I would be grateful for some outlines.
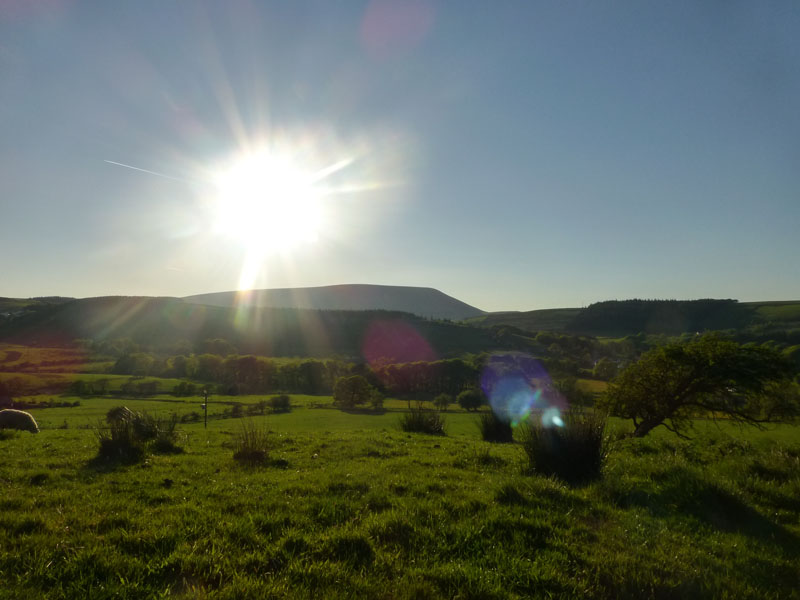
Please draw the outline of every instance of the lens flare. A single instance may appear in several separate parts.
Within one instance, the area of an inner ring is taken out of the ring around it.
[[[364,338],[362,350],[364,357],[370,365],[374,366],[379,364],[383,361],[402,363],[421,361],[428,362],[436,360],[436,353],[424,337],[410,324],[404,321],[396,320],[376,320],[371,323]]]
[[[490,357],[481,375],[481,386],[496,416],[515,427],[532,417],[539,418],[544,427],[564,427],[562,413],[567,408],[565,398],[556,390],[545,368],[535,358],[522,354],[498,354]]]
[[[541,418],[542,425],[545,427],[564,427],[564,422],[561,417],[561,411],[554,407],[546,408],[542,413]]]

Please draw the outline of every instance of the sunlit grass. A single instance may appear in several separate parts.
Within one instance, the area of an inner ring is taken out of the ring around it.
[[[230,448],[243,420],[216,419],[206,432],[200,423],[181,426],[186,435],[183,455],[150,455],[143,464],[109,469],[92,466],[96,447],[91,430],[46,430],[36,436],[19,433],[0,442],[4,458],[0,465],[0,565],[4,592],[12,597],[93,597],[101,586],[107,596],[177,596],[337,598],[345,588],[353,597],[430,598],[526,598],[538,595],[571,598],[715,597],[756,598],[792,597],[796,586],[800,527],[798,444],[777,444],[766,437],[748,442],[724,432],[692,442],[660,437],[621,441],[611,455],[602,480],[574,489],[551,479],[526,474],[524,453],[518,444],[495,445],[464,436],[430,437],[403,433],[396,429],[326,430],[314,423],[304,431],[288,431],[282,426],[314,413],[359,417],[333,410],[304,408],[291,413],[253,419],[271,429],[270,459],[280,466],[254,469],[237,466]]]

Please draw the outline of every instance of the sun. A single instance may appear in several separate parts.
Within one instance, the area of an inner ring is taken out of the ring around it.
[[[305,172],[290,159],[265,150],[242,156],[220,171],[215,179],[216,192],[214,221],[216,231],[237,241],[251,254],[260,255],[283,253],[317,240],[323,220],[322,193],[314,186],[318,177],[312,172]]]

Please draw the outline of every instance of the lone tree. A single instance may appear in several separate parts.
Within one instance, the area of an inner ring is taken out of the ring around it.
[[[446,393],[441,393],[434,398],[433,403],[438,410],[443,411],[447,410],[449,404],[453,402],[453,399],[451,395]]]
[[[344,408],[352,408],[358,405],[363,404],[370,400],[374,389],[364,377],[360,375],[354,375],[338,378],[335,383],[333,394],[334,403]]]
[[[634,426],[633,437],[642,437],[660,424],[681,436],[691,425],[691,417],[698,415],[723,416],[737,422],[759,426],[763,423],[782,421],[797,415],[800,404],[796,387],[791,380],[794,370],[791,364],[779,351],[766,346],[742,345],[717,334],[707,334],[685,342],[672,343],[650,350],[613,380],[599,405],[615,416],[632,419]]]
[[[479,409],[484,403],[484,399],[482,393],[477,389],[471,387],[460,392],[457,398],[457,401],[461,408],[468,411],[474,411]]]

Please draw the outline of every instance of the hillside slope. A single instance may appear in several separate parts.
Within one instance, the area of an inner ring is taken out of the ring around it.
[[[432,288],[357,284],[330,286],[252,290],[245,292],[223,292],[194,295],[183,298],[186,302],[223,307],[243,306],[329,310],[383,310],[407,312],[426,318],[460,320],[485,314],[481,310]]]
[[[674,334],[711,330],[757,331],[767,335],[800,328],[800,301],[746,302],[716,299],[690,300],[634,300],[596,302],[584,308],[547,309],[522,312],[492,313],[466,320],[467,323],[482,327],[512,326],[525,331],[552,331],[583,335],[614,337],[641,333]]]
[[[581,308],[561,308],[557,309],[542,309],[529,311],[489,313],[478,317],[467,319],[466,323],[482,327],[511,326],[527,331],[565,331],[569,323],[581,312]]]
[[[126,297],[101,297],[73,301],[55,306],[43,306],[0,325],[0,341],[30,345],[57,346],[69,345],[76,339],[110,339],[129,338],[146,348],[167,348],[184,341],[196,346],[206,340],[219,338],[229,341],[240,354],[250,353],[268,356],[364,357],[366,343],[370,343],[372,356],[401,361],[439,358],[503,348],[511,349],[520,343],[497,339],[495,331],[440,321],[431,321],[406,313],[386,311],[328,311],[297,309],[250,307],[229,308],[195,304],[176,298]]]

